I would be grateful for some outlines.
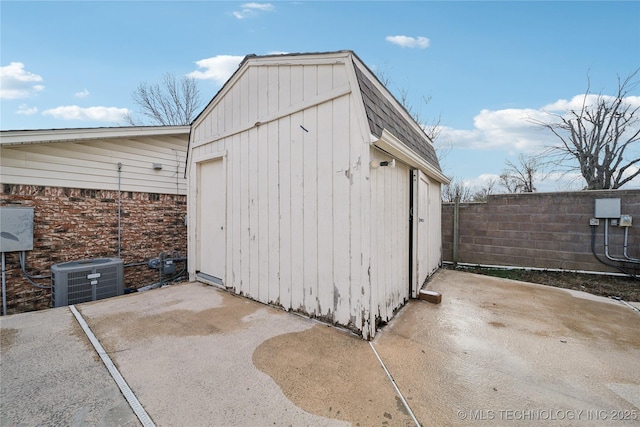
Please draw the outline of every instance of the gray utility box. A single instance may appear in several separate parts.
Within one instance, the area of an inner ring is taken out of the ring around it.
[[[609,198],[607,199],[595,199],[595,218],[611,219],[612,218],[620,218],[621,214],[621,198]]]
[[[33,250],[34,209],[30,207],[18,207],[2,206],[0,209],[0,253],[9,252],[28,251]]]
[[[124,294],[124,270],[122,258],[99,258],[61,263],[52,265],[51,270],[51,295],[53,307],[58,307],[117,296]]]

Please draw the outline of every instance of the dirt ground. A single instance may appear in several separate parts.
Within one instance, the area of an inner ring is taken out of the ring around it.
[[[596,295],[621,299],[630,302],[640,302],[640,280],[631,277],[611,276],[588,274],[582,274],[566,272],[558,272],[523,270],[511,270],[493,269],[473,267],[474,268],[464,268],[464,271],[481,274],[540,284],[562,288],[583,291]]]

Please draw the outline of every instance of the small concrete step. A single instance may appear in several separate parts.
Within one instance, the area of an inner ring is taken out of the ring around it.
[[[442,299],[442,294],[438,292],[434,291],[426,290],[420,290],[419,295],[419,299],[435,304],[440,304]]]

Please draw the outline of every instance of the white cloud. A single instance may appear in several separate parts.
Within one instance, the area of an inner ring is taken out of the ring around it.
[[[14,99],[27,98],[33,96],[39,91],[43,90],[45,86],[35,83],[44,81],[40,75],[29,72],[24,69],[24,64],[19,62],[12,62],[7,66],[0,67],[0,98],[5,99]]]
[[[200,60],[195,62],[198,67],[204,69],[203,71],[197,70],[186,75],[189,77],[199,79],[208,79],[213,80],[220,85],[224,84],[227,80],[237,69],[244,56],[222,55],[217,55],[217,56]]]
[[[74,96],[80,98],[85,98],[91,93],[86,89],[81,90],[83,91],[77,92],[74,95]]]
[[[534,183],[537,192],[570,191],[576,191],[581,190],[584,185],[584,181],[580,174],[568,172],[566,173],[555,172],[546,174],[542,173],[537,174],[534,178]],[[466,178],[461,181],[464,186],[471,189],[472,193],[482,189],[486,189],[493,182],[493,190],[492,194],[500,194],[506,191],[505,187],[500,183],[500,175],[485,173],[473,178]]]
[[[532,122],[538,120],[548,120],[549,116],[541,110],[529,109],[516,109],[492,110],[484,109],[474,117],[474,127],[470,130],[465,130],[442,127],[440,139],[450,144],[455,148],[464,148],[485,150],[494,149],[502,149],[511,153],[518,152],[532,152],[538,150],[544,146],[556,143],[556,138],[543,128]]]
[[[493,183],[494,187],[497,187],[500,179],[500,175],[495,174],[484,173],[486,174],[482,174],[475,178],[467,179],[462,180],[462,184],[475,190],[482,188],[486,188],[489,184]]]
[[[613,96],[592,94],[587,95],[585,101],[585,94],[575,95],[571,100],[560,99],[541,108],[540,110],[557,113],[569,110],[580,110],[583,106],[584,103],[587,107],[594,106],[599,99],[603,99],[606,103],[612,103],[617,99]],[[640,107],[640,96],[629,96],[624,98],[624,102],[632,108]]]
[[[244,19],[248,17],[252,16],[260,12],[271,12],[276,8],[272,4],[268,3],[260,3],[253,2],[249,3],[242,4],[242,11],[234,11],[233,14],[237,19]]]
[[[32,115],[37,113],[39,108],[35,107],[29,107],[25,104],[21,104],[16,112],[17,114],[24,115]]]
[[[75,105],[70,106],[62,106],[43,111],[43,115],[51,116],[57,119],[72,120],[88,120],[106,122],[116,122],[124,120],[124,118],[130,111],[126,108],[106,107],[100,106],[83,108]]]
[[[538,192],[563,191],[580,191],[585,185],[585,181],[579,172],[560,172],[554,171],[534,180],[534,184]]]
[[[389,42],[398,45],[402,47],[417,48],[423,49],[429,47],[430,41],[428,38],[420,36],[418,37],[413,37],[401,35],[395,36],[388,36],[384,39]]]
[[[251,3],[247,3],[242,6],[244,9],[248,9],[260,11],[271,11],[275,8],[272,4],[268,3],[263,3],[249,2]]]

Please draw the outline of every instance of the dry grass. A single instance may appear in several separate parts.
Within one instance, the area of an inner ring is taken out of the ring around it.
[[[564,272],[536,271],[528,270],[508,270],[472,267],[474,268],[465,268],[466,271],[493,276],[569,289],[582,291],[601,296],[618,298],[630,302],[640,302],[640,280],[629,277],[587,274]]]

